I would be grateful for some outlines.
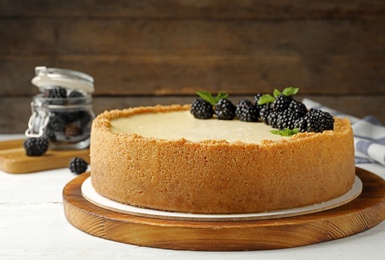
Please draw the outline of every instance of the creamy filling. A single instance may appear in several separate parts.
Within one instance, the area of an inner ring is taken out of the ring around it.
[[[189,111],[176,111],[178,112],[154,113],[150,113],[138,114],[124,118],[119,118],[111,120],[111,131],[118,133],[127,133],[136,134],[145,137],[172,140],[184,139],[195,142],[206,140],[225,140],[230,143],[239,141],[246,143],[259,143],[263,140],[280,140],[288,137],[277,135],[270,132],[273,128],[263,123],[244,122],[237,120],[222,120],[214,119],[204,120],[194,118]]]

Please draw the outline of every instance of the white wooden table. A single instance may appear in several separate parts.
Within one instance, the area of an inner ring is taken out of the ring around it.
[[[347,238],[296,248],[277,250],[241,252],[202,252],[167,250],[142,247],[110,241],[92,236],[77,229],[68,223],[64,215],[62,196],[63,187],[76,176],[66,168],[42,172],[25,174],[11,174],[0,171],[0,259],[66,259],[155,259],[242,259],[385,259],[385,221],[371,229]],[[380,167],[368,169],[385,179],[385,168]],[[0,140],[20,138],[20,135],[0,135]],[[372,165],[363,166],[367,169]]]

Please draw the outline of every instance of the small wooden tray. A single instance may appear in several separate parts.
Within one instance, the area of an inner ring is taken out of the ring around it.
[[[167,219],[157,219],[121,213],[98,207],[88,201],[81,194],[81,184],[89,177],[90,173],[83,174],[69,182],[64,188],[63,193],[64,210],[67,220],[77,228],[89,234],[106,239],[125,243],[158,248],[192,250],[220,251],[257,250],[275,249],[295,247],[333,240],[349,236],[374,227],[385,219],[385,181],[373,173],[357,168],[356,173],[363,183],[363,190],[360,196],[351,202],[337,208],[307,215],[266,220],[218,221],[198,221]]]
[[[61,151],[55,150],[48,150],[44,155],[40,156],[26,156],[25,151],[23,145],[24,139],[15,140],[5,141],[0,142],[0,170],[10,173],[29,173],[39,171],[68,167],[69,161],[74,157],[80,157],[89,162],[89,149],[79,150],[65,150]]]

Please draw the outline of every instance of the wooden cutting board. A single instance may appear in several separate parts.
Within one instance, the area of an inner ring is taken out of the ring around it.
[[[64,210],[67,220],[77,228],[87,233],[104,239],[143,246],[172,249],[218,251],[263,250],[295,247],[313,244],[347,237],[371,228],[385,220],[385,181],[378,176],[365,170],[357,168],[356,173],[363,183],[362,193],[354,200],[337,208],[305,215],[290,217],[284,217],[279,219],[227,221],[201,221],[166,219],[158,219],[121,213],[102,208],[86,200],[83,196],[81,190],[82,183],[89,177],[90,173],[85,173],[75,178],[64,187],[63,194]]]
[[[24,139],[14,140],[4,141],[0,142],[0,170],[10,173],[28,173],[46,170],[68,167],[70,160],[74,157],[80,157],[89,162],[89,149],[77,150],[66,150],[62,151],[54,150],[48,150],[44,155],[40,156],[29,156],[25,155],[25,151],[23,147]]]

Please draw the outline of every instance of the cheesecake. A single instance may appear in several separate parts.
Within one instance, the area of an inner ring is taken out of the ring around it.
[[[349,120],[334,118],[334,130],[328,130],[321,133],[299,133],[292,136],[283,136],[271,133],[272,127],[261,122],[243,122],[238,120],[196,119],[189,113],[190,105],[172,105],[167,106],[139,107],[121,110],[107,111],[97,116],[92,125],[90,150],[91,166],[91,182],[93,187],[99,194],[117,202],[134,206],[165,211],[208,214],[257,213],[305,206],[324,202],[342,195],[350,190],[355,180],[355,173],[353,135]]]

